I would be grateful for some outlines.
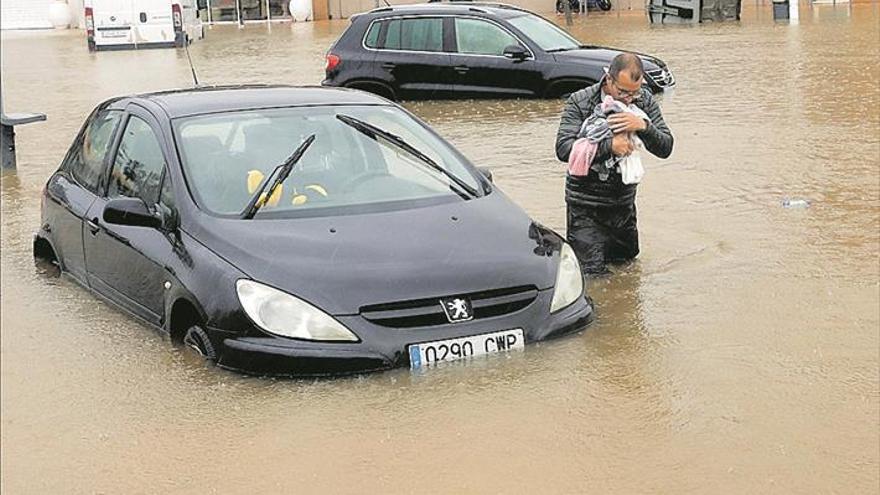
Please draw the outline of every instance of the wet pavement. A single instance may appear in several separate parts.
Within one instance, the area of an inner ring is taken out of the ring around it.
[[[880,5],[874,4],[802,9],[800,25],[773,24],[770,6],[745,9],[742,23],[650,27],[642,15],[593,15],[571,28],[582,41],[650,52],[668,61],[679,82],[676,95],[662,106],[677,141],[670,160],[649,159],[638,199],[643,255],[608,279],[591,282],[599,320],[586,332],[512,353],[416,373],[405,370],[335,380],[301,381],[252,378],[206,367],[146,327],[66,279],[41,277],[31,258],[31,236],[39,223],[39,193],[89,111],[101,100],[116,95],[190,85],[185,53],[172,50],[88,54],[81,32],[2,33],[2,73],[6,111],[45,111],[50,120],[18,130],[19,172],[2,176],[2,336],[0,354],[2,493],[666,493],[876,493],[880,479],[880,166]],[[540,222],[564,231],[563,165],[555,161],[552,148],[562,101],[411,102],[406,104],[479,165],[490,167],[503,190]],[[263,82],[315,84],[323,77],[323,52],[348,23],[344,22],[214,28],[191,52],[204,83]],[[809,208],[783,208],[789,197],[810,200]]]

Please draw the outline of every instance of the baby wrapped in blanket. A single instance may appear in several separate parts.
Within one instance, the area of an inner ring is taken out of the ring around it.
[[[606,181],[612,172],[620,172],[624,184],[638,184],[644,175],[644,170],[640,156],[642,141],[633,133],[628,133],[629,139],[633,142],[634,150],[629,156],[614,156],[601,163],[596,163],[594,159],[600,142],[605,139],[612,137],[613,133],[608,124],[607,117],[613,113],[628,112],[647,120],[647,115],[635,105],[627,105],[614,99],[607,94],[603,101],[595,107],[594,111],[582,124],[578,137],[572,148],[568,163],[568,173],[573,176],[586,176],[591,168],[597,174],[600,180]]]

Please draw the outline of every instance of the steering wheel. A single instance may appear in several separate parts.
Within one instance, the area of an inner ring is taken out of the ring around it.
[[[352,192],[357,186],[376,179],[389,176],[389,175],[386,171],[368,170],[350,177],[343,182],[338,189],[343,192]]]

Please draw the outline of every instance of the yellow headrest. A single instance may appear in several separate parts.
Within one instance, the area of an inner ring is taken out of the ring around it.
[[[253,194],[260,186],[265,175],[260,171],[255,169],[249,171],[247,177],[247,186],[249,194]],[[266,193],[264,192],[260,197],[259,202],[271,206],[277,206],[283,194],[283,184],[279,184],[276,188],[274,193],[266,204]]]

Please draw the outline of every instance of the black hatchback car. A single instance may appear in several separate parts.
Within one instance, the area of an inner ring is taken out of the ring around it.
[[[455,2],[386,7],[352,17],[350,26],[327,52],[324,85],[367,90],[391,99],[510,97],[561,97],[599,81],[612,60],[621,51],[609,48],[584,45],[548,20],[522,9],[502,4]],[[648,55],[640,55],[647,73],[644,84],[654,93],[671,94],[675,85],[675,79],[664,62]]]
[[[559,235],[533,222],[460,153],[405,109],[368,93],[333,88],[225,87],[148,94],[108,100],[94,110],[42,194],[42,221],[34,242],[35,256],[53,260],[77,281],[221,366],[250,372],[298,375],[347,373],[426,364],[521,348],[527,343],[583,329],[594,316],[575,254]]]

